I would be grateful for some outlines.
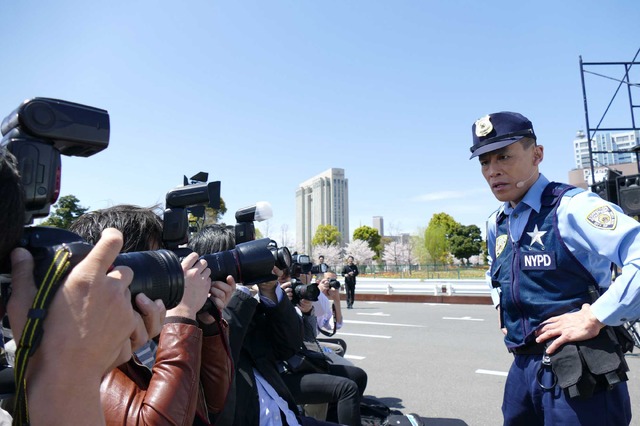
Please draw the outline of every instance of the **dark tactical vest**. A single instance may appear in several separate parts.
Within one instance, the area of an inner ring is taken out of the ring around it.
[[[494,287],[501,287],[500,307],[503,324],[508,332],[504,339],[508,349],[524,346],[535,339],[534,332],[542,322],[551,317],[580,309],[583,303],[591,303],[588,286],[598,287],[593,277],[573,255],[562,240],[558,227],[556,211],[562,196],[575,187],[551,181],[543,191],[540,212],[532,211],[519,242],[512,242],[509,234],[508,217],[501,212],[496,219],[496,251],[493,255],[491,274]],[[497,243],[501,236],[503,240],[505,244]]]

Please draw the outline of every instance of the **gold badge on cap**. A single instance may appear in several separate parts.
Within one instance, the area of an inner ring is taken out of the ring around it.
[[[587,215],[587,222],[596,228],[606,230],[612,230],[616,228],[617,223],[617,219],[616,212],[607,205],[605,205],[595,209]]]
[[[490,120],[490,116],[486,115],[475,122],[475,133],[477,137],[482,137],[486,136],[493,131],[493,126]]]

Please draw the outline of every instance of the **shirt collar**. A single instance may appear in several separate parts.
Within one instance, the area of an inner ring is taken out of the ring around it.
[[[503,209],[504,214],[509,215],[516,209],[524,209],[528,207],[539,213],[541,206],[541,199],[543,191],[549,183],[549,181],[541,172],[538,178],[534,184],[529,189],[523,198],[514,209],[509,202],[504,202]],[[524,205],[520,207],[523,203]]]

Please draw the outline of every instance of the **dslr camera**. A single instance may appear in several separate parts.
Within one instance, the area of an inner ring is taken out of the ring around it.
[[[289,269],[291,278],[291,282],[293,293],[292,303],[297,304],[302,300],[317,301],[320,293],[320,291],[317,283],[304,284],[299,278],[301,274],[307,274],[312,272],[313,266],[309,256],[307,255],[296,254],[292,255],[292,263]]]
[[[287,247],[278,248],[276,242],[266,238],[239,243],[231,250],[210,254],[202,255],[201,258],[205,259],[211,271],[211,280],[224,281],[228,275],[232,276],[236,282],[245,285],[251,285],[276,280],[277,276],[272,273],[274,266],[282,270],[289,268],[292,261],[291,255]]]
[[[16,156],[25,194],[25,225],[31,225],[34,219],[48,216],[51,204],[57,201],[60,190],[61,166],[61,155],[88,157],[108,148],[110,129],[109,115],[106,110],[55,99],[37,97],[25,101],[2,121],[0,129],[3,136],[0,145]],[[167,250],[154,251],[120,254],[114,262],[114,266],[123,265],[133,268],[134,277],[129,289],[133,299],[139,293],[143,293],[152,299],[162,299],[168,310],[180,302],[184,289],[184,276],[179,260],[175,254]],[[34,277],[37,287],[41,285],[56,256],[60,251],[70,253],[70,270],[88,254],[92,247],[76,234],[63,229],[39,226],[25,226],[18,245],[27,248],[34,257]],[[7,301],[11,291],[10,282],[4,282],[2,288],[3,301]],[[4,266],[1,273],[10,274],[10,266]]]
[[[329,281],[329,286],[337,290],[340,290],[341,286],[341,284],[337,279],[333,278],[332,277]]]

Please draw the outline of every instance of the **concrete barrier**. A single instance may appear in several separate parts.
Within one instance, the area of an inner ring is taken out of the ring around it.
[[[358,300],[438,303],[479,304],[491,304],[490,291],[485,280],[454,280],[432,279],[400,279],[380,278],[358,277],[356,288],[356,299]],[[345,297],[343,284],[343,298]]]

